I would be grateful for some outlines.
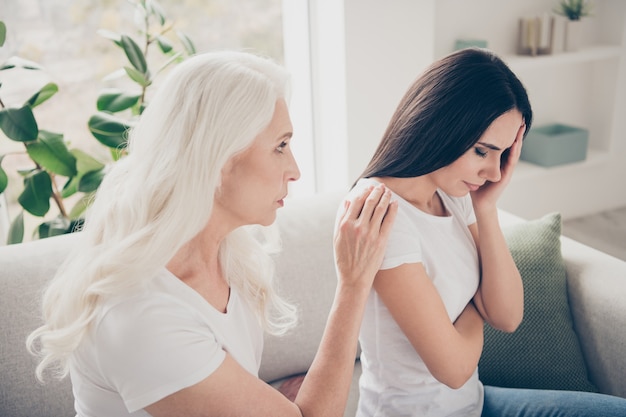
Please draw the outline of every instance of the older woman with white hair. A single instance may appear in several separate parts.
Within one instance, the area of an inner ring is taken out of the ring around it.
[[[335,234],[334,245],[338,276],[337,291],[318,353],[294,403],[258,378],[263,332],[283,333],[295,324],[295,310],[272,289],[273,265],[267,246],[273,239],[265,226],[271,225],[286,196],[289,183],[301,175],[290,149],[293,131],[286,102],[288,77],[283,68],[264,58],[241,52],[219,52],[196,56],[175,67],[129,136],[129,155],[118,162],[106,176],[89,211],[76,251],[65,261],[45,292],[43,304],[45,323],[28,337],[28,347],[42,359],[36,371],[41,379],[46,368],[53,368],[59,377],[71,376],[77,416],[318,416],[341,415],[347,400],[360,323],[373,278],[381,263],[386,240],[397,209],[385,187],[370,188],[346,204]]]

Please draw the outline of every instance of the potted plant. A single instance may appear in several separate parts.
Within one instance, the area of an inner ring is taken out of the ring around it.
[[[580,47],[581,35],[581,18],[591,15],[591,4],[590,0],[561,0],[557,7],[553,10],[557,14],[567,18],[565,29],[564,46],[564,50],[570,52],[575,51]]]
[[[591,4],[589,0],[562,0],[554,11],[558,14],[566,17],[572,21],[578,21],[583,17],[590,16],[591,12]]]
[[[138,86],[137,90],[129,92],[110,88],[101,92],[97,99],[96,107],[98,112],[91,117],[87,124],[90,133],[111,151],[112,161],[101,162],[79,148],[70,148],[63,134],[40,129],[34,109],[54,96],[59,90],[55,83],[49,83],[39,89],[26,102],[16,103],[3,102],[0,89],[0,132],[14,143],[13,150],[0,154],[0,217],[6,209],[3,193],[9,185],[9,177],[2,164],[12,157],[25,158],[28,162],[17,170],[23,182],[21,193],[17,199],[22,210],[13,218],[7,233],[6,228],[7,219],[0,218],[0,239],[10,244],[22,242],[25,234],[25,213],[45,220],[33,230],[33,237],[43,238],[73,232],[82,222],[84,213],[105,174],[107,163],[112,163],[126,154],[126,133],[147,105],[145,98],[147,89],[160,71],[173,63],[182,61],[185,55],[195,54],[195,47],[189,38],[181,32],[175,33],[185,52],[177,52],[166,35],[173,30],[173,24],[169,21],[156,1],[137,0],[132,2],[143,19],[138,23],[138,32],[142,40],[137,42],[129,35],[106,32],[101,33],[124,51],[129,63],[116,73],[128,77]],[[0,63],[0,71],[38,71],[44,69],[36,63],[17,57],[12,57],[4,63]],[[150,51],[156,47],[166,58],[157,70],[152,70],[147,58]],[[0,48],[4,43],[6,36],[6,24],[0,20]],[[121,117],[121,112],[130,112],[128,117]]]

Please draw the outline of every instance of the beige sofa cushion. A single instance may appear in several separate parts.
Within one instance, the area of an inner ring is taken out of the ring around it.
[[[524,320],[514,333],[509,334],[498,331],[485,324],[484,348],[479,365],[480,379],[484,384],[507,387],[543,389],[561,389],[596,392],[597,388],[589,381],[580,343],[575,331],[567,295],[566,271],[561,252],[561,216],[557,213],[551,213],[540,218],[514,225],[504,226],[503,231],[513,258],[520,272],[524,285]]]
[[[336,274],[333,260],[333,224],[342,194],[333,194],[323,197],[319,196],[294,200],[287,200],[284,208],[278,211],[277,223],[283,243],[283,251],[276,256],[277,270],[277,282],[279,292],[298,307],[299,321],[297,327],[282,337],[266,336],[264,351],[259,376],[266,381],[270,381],[305,372],[312,362],[322,336],[327,316],[333,300],[336,284]]]
[[[41,324],[40,308],[40,299],[43,288],[62,260],[58,255],[65,255],[74,240],[73,234],[2,248],[0,272],[0,316],[2,320],[2,327],[0,331],[0,405],[0,416],[8,417],[74,416],[73,399],[69,378],[59,382],[49,377],[45,385],[38,382],[35,375],[36,359],[28,353],[25,342],[27,335]]]

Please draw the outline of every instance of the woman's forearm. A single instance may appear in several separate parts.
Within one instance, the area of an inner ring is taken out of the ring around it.
[[[523,306],[524,300],[522,279],[508,248],[506,241],[499,225],[496,212],[487,217],[483,215],[484,220],[478,220],[478,232],[480,244],[481,281],[477,295],[475,299],[477,307],[484,318],[490,325],[504,331],[513,332],[519,325],[523,317]]]
[[[359,332],[368,296],[371,290],[373,281],[382,261],[388,237],[397,212],[397,202],[391,202],[391,192],[382,185],[368,188],[353,200],[345,203],[344,212],[339,218],[334,237],[334,250],[338,281],[335,296],[318,351],[295,400],[303,415],[307,417],[320,416],[343,416],[352,379]]]
[[[295,402],[301,409],[303,416],[342,416],[346,405],[353,374],[360,326],[363,316],[367,294],[355,294],[354,289],[344,288],[340,285],[337,289],[334,302],[329,315],[326,326],[318,351],[296,398]]]
[[[467,368],[464,373],[463,384],[472,375],[478,364],[483,348],[484,336],[483,332],[484,328],[484,322],[482,316],[477,310],[472,301],[465,308],[454,323],[455,328],[463,340],[466,351],[464,355],[474,359],[466,362]]]

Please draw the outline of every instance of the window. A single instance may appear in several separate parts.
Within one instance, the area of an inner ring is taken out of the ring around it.
[[[58,94],[34,110],[39,128],[63,134],[72,147],[78,147],[98,156],[104,161],[111,160],[108,151],[97,142],[87,129],[87,121],[96,111],[96,100],[100,91],[109,86],[103,78],[127,64],[123,51],[97,32],[101,29],[131,35],[137,39],[135,6],[129,0],[104,0],[96,2],[87,2],[80,0],[8,0],[3,3],[0,18],[7,26],[6,42],[0,50],[0,64],[15,55],[40,64],[44,71],[9,70],[0,72],[0,98],[7,107],[19,106],[47,82],[55,82],[59,87]],[[177,30],[184,32],[193,42],[198,52],[223,49],[246,49],[269,56],[290,69],[300,63],[293,73],[293,90],[291,111],[297,136],[294,141],[302,173],[302,179],[294,190],[294,194],[314,191],[310,91],[310,75],[307,71],[308,37],[307,25],[299,24],[307,21],[307,0],[259,0],[159,0],[160,5]],[[0,130],[0,155],[9,153],[1,163],[10,178],[10,184],[5,193],[9,202],[10,217],[14,218],[21,209],[15,202],[21,190],[10,185],[21,181],[15,170],[30,165],[30,160],[17,154],[24,151],[22,144],[6,139]],[[27,225],[25,240],[29,239],[29,222],[33,226],[41,222],[41,218],[31,218],[25,217]],[[291,32],[288,44],[284,43],[283,28]],[[283,22],[284,12],[292,19],[300,19],[296,22]],[[292,57],[286,58],[285,49],[289,49]],[[53,217],[58,213],[51,211],[46,219]]]

